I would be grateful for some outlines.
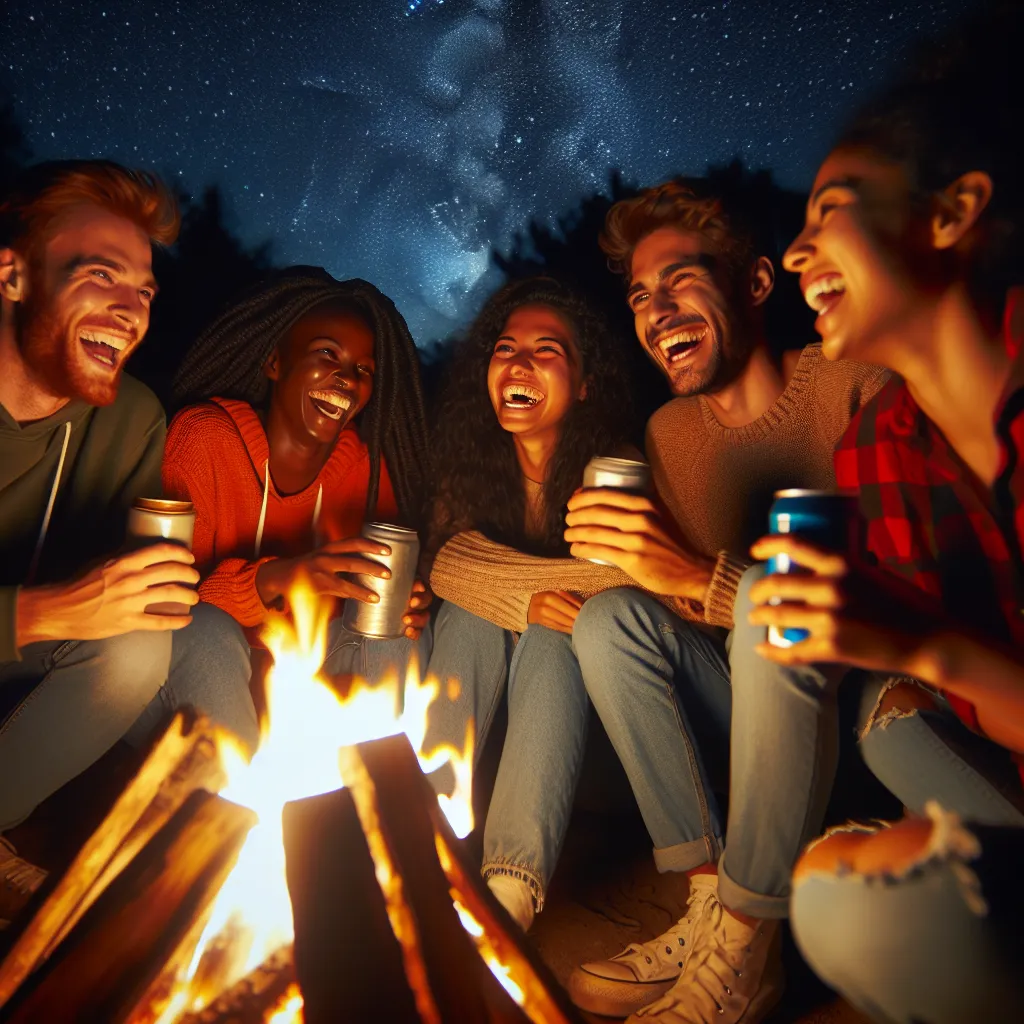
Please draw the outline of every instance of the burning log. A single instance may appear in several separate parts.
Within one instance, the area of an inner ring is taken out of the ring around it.
[[[179,1024],[264,1024],[268,1016],[298,996],[301,1002],[297,985],[291,947],[286,947],[271,956],[261,965],[201,1010],[180,1017]]]
[[[353,791],[365,832],[372,831],[359,800],[370,781],[379,828],[402,880],[403,890],[420,932],[420,947],[444,1021],[513,1020],[566,1024],[582,1020],[550,971],[526,943],[520,931],[489,890],[477,870],[469,867],[404,734],[343,750],[343,778]],[[457,1000],[467,984],[475,984],[486,1001],[486,1017],[463,1016]],[[470,928],[479,935],[474,944]]]
[[[440,688],[436,681],[408,680],[403,706],[392,688],[355,685],[341,698],[317,677],[324,657],[329,611],[309,588],[291,594],[292,621],[272,619],[266,638],[275,666],[267,682],[269,728],[250,763],[225,738],[186,718],[177,719],[0,967],[0,1008],[15,1023],[92,1020],[126,1024],[294,1024],[303,1005],[306,1024],[365,1019],[418,1022],[573,1024],[580,1016],[460,851],[445,814],[460,832],[469,829],[470,747],[415,754],[425,735],[427,709]],[[447,759],[454,769],[456,792],[441,805],[420,769],[432,770]]]
[[[241,845],[256,819],[251,811],[196,789],[165,825],[96,900],[45,964],[30,977],[8,1010],[10,1024],[45,1024],[67,1020],[100,1020],[114,1024],[127,1021],[227,877]]]
[[[338,791],[285,805],[284,824],[288,887],[291,896],[295,931],[294,948],[295,972],[305,1000],[304,1015],[306,1024],[343,1019],[359,1020],[418,1021],[415,1002],[404,971],[401,949],[392,930],[350,791]]]
[[[5,1004],[33,970],[46,959],[109,884],[166,823],[196,789],[219,790],[225,779],[208,721],[180,712],[151,752],[147,760],[57,884],[0,965],[0,1008]]]

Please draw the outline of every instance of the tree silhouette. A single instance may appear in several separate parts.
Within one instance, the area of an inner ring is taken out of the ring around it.
[[[543,273],[561,279],[576,289],[607,317],[617,336],[622,337],[629,359],[638,413],[645,419],[670,397],[664,379],[635,342],[633,320],[625,303],[621,283],[609,271],[598,241],[606,213],[613,203],[638,193],[636,186],[624,182],[619,172],[612,172],[607,192],[586,196],[574,210],[559,218],[555,227],[533,221],[524,235],[518,235],[507,253],[493,252],[492,259],[510,280]],[[780,186],[768,169],[749,171],[738,158],[726,165],[710,166],[704,176],[685,178],[697,192],[723,195],[738,209],[754,234],[759,250],[775,263],[776,287],[765,309],[767,338],[777,355],[787,349],[802,347],[814,338],[813,316],[803,300],[794,276],[782,272],[779,259],[786,245],[799,232],[803,215],[803,196]]]
[[[150,386],[166,404],[174,374],[184,355],[200,331],[235,294],[258,279],[270,265],[270,244],[265,243],[254,248],[247,248],[227,227],[223,199],[217,187],[208,187],[198,202],[194,202],[185,194],[178,195],[183,211],[182,228],[177,243],[170,250],[155,250],[154,270],[160,289],[154,308],[149,334],[130,362],[130,371]]]
[[[22,130],[16,119],[10,101],[0,99],[0,196],[4,195],[12,185],[17,175],[30,159],[30,153]]]

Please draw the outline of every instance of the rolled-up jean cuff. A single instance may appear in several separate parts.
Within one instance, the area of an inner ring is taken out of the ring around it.
[[[768,895],[752,891],[740,885],[728,875],[725,853],[718,865],[718,892],[721,902],[728,908],[759,919],[783,919],[789,916],[789,895]]]
[[[481,872],[485,880],[495,875],[503,875],[514,878],[526,883],[530,890],[534,901],[535,909],[539,913],[543,910],[545,898],[545,890],[541,876],[529,866],[499,859],[487,862],[482,867]]]
[[[653,850],[655,864],[659,873],[687,871],[705,864],[717,862],[723,846],[720,836],[702,836],[701,838],[691,841]]]

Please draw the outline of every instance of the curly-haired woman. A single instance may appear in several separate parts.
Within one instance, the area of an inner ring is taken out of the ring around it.
[[[430,670],[443,681],[458,680],[458,695],[433,707],[428,742],[446,740],[460,746],[470,719],[475,720],[476,750],[481,748],[503,695],[508,703],[508,730],[484,834],[484,873],[498,898],[525,929],[539,908],[564,838],[585,744],[588,698],[571,639],[573,622],[587,595],[631,582],[618,570],[571,559],[563,538],[566,501],[581,484],[585,465],[595,455],[629,455],[630,396],[617,345],[600,318],[575,295],[552,279],[539,278],[512,283],[490,298],[455,355],[441,405],[435,447],[438,482],[433,526],[434,546],[445,540],[434,562],[431,583],[446,601],[438,613]]]

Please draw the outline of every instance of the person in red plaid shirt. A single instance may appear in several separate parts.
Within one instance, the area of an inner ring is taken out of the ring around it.
[[[815,311],[825,357],[878,363],[898,374],[854,418],[834,457],[838,486],[858,492],[867,552],[834,555],[793,537],[766,537],[752,549],[758,559],[786,554],[808,574],[765,577],[753,586],[751,623],[808,629],[809,638],[784,650],[762,643],[760,654],[781,664],[842,663],[896,676],[904,696],[888,710],[884,692],[860,745],[868,765],[914,815],[889,828],[845,828],[809,847],[795,870],[791,911],[795,935],[813,967],[853,1002],[878,1020],[947,1022],[1024,1020],[1024,987],[1014,941],[1024,904],[1019,872],[1024,846],[1024,790],[1017,770],[1024,761],[1024,350],[1024,213],[1019,132],[1024,116],[1019,56],[1024,49],[1024,19],[1019,8],[990,9],[861,114],[820,168],[807,208],[806,226],[784,257]]]

